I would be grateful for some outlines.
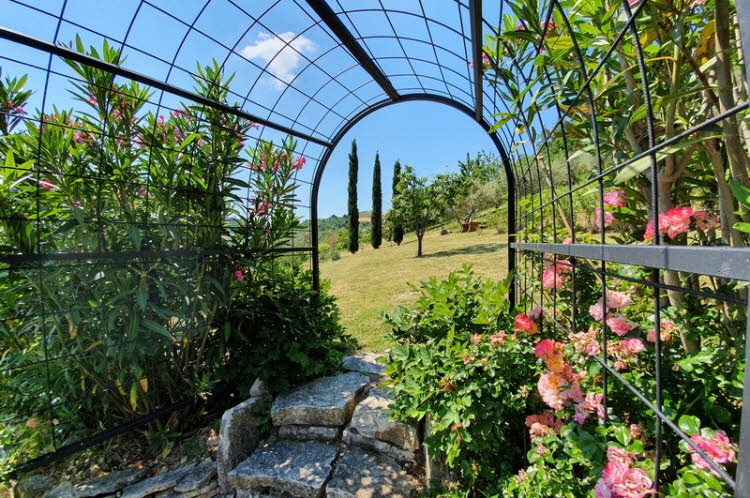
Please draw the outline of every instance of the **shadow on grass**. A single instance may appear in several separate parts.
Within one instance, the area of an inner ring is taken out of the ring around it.
[[[443,257],[447,257],[457,255],[480,254],[484,254],[493,253],[508,247],[508,244],[499,244],[488,243],[484,244],[479,244],[471,246],[459,248],[452,250],[446,250],[433,253],[424,254],[421,258]]]

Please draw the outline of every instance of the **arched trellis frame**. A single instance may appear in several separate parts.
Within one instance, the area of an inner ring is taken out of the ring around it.
[[[448,0],[432,3],[420,1],[388,6],[381,0],[349,6],[344,0],[268,0],[250,10],[236,0],[206,0],[183,12],[159,0],[133,0],[122,4],[134,8],[123,17],[128,30],[118,35],[111,25],[103,28],[92,27],[63,0],[58,11],[24,0],[5,0],[2,5],[10,14],[2,22],[18,29],[0,28],[0,39],[34,49],[48,57],[37,64],[2,55],[0,61],[36,70],[45,78],[41,109],[47,100],[50,75],[61,80],[71,76],[54,68],[52,58],[65,58],[107,71],[120,78],[141,83],[161,92],[152,108],[169,110],[173,99],[181,98],[263,125],[255,140],[270,140],[286,133],[301,140],[301,152],[314,166],[311,176],[298,175],[298,184],[309,186],[309,197],[298,208],[310,210],[310,247],[294,248],[311,254],[315,286],[318,282],[317,206],[319,186],[332,150],[357,122],[379,109],[401,102],[420,100],[447,105],[471,117],[487,132],[497,114],[513,112],[503,93],[502,81],[492,81],[482,63],[484,35],[498,36],[508,7],[504,1],[496,8],[479,0]],[[615,42],[600,61],[588,61],[571,26],[568,15],[558,0],[543,4],[545,26],[556,16],[572,41],[582,84],[571,89],[575,100],[589,103],[598,171],[591,180],[574,186],[570,176],[570,154],[564,124],[571,107],[556,106],[550,115],[529,117],[533,103],[521,96],[512,122],[489,134],[501,157],[509,187],[509,271],[517,266],[516,252],[524,256],[524,277],[517,279],[513,291],[524,303],[545,305],[542,294],[537,298],[529,282],[535,269],[529,261],[547,253],[570,257],[574,276],[593,272],[605,279],[622,278],[607,271],[607,262],[651,268],[652,279],[633,281],[657,289],[670,289],[659,281],[660,272],[668,271],[750,281],[750,256],[746,249],[662,245],[656,236],[651,247],[609,244],[603,228],[599,244],[559,244],[558,226],[575,225],[572,205],[574,193],[592,185],[598,192],[601,225],[605,227],[603,198],[605,177],[645,157],[650,161],[651,182],[656,185],[657,153],[694,133],[719,123],[747,109],[743,102],[665,141],[656,142],[652,111],[647,105],[648,148],[611,168],[604,168],[597,122],[597,112],[589,84],[625,37],[639,37],[637,21],[648,2],[621,2],[628,19]],[[238,83],[229,88],[233,107],[213,102],[186,90],[195,57],[204,51],[216,55],[225,69],[238,69]],[[58,45],[72,32],[81,32],[92,40],[108,39],[136,60],[116,67]],[[184,404],[178,404],[72,445],[57,448],[55,453],[33,463],[40,465],[169,414]],[[659,298],[654,298],[658,390],[653,398],[634,392],[656,414],[658,462],[660,455],[662,423],[684,435],[662,412],[660,370]],[[750,411],[743,414],[740,460],[736,483],[721,468],[717,469],[740,497],[749,493]],[[288,13],[299,19],[292,34],[280,39],[277,53],[260,61],[240,48],[265,34],[291,30],[279,19],[289,19]],[[551,140],[559,127],[568,169],[567,191],[557,193],[551,179]],[[158,34],[148,36],[149,22],[163,22],[182,34],[169,50],[160,51]],[[750,0],[736,0],[743,40],[750,40]],[[275,65],[282,52],[305,63],[295,75],[279,73]],[[211,30],[211,15],[237,20],[238,29]],[[537,126],[544,139],[518,142],[514,129],[528,129]],[[567,328],[555,319],[558,297],[555,293],[545,321],[564,333]],[[625,380],[606,363],[607,331],[604,323],[604,356],[598,359],[610,377],[621,383]],[[522,234],[538,214],[540,241],[527,241]],[[649,100],[644,58],[639,47],[638,62],[647,104]],[[531,71],[512,56],[511,67],[529,83]],[[48,32],[22,22],[24,14],[52,27]],[[658,233],[658,189],[652,189],[653,222]],[[258,98],[268,84],[282,88],[274,97]],[[304,49],[313,37],[321,45],[315,55]],[[531,50],[543,50],[547,33],[545,29]],[[360,25],[361,16],[379,16],[372,26]],[[150,255],[164,257],[203,257],[199,253]],[[454,37],[456,42],[446,47],[435,41],[438,34],[443,39]],[[576,260],[600,261],[598,268],[581,266]],[[19,259],[14,255],[0,255],[3,264]],[[569,202],[567,215],[557,211],[565,199]],[[546,82],[553,87],[553,75],[547,70]],[[750,391],[744,390],[744,404],[750,403]],[[492,72],[499,69],[497,60],[490,60]],[[121,258],[137,258],[145,255],[121,254]],[[51,255],[37,255],[39,264]],[[602,298],[606,301],[606,285],[602,285]],[[551,115],[554,127],[545,126]],[[571,304],[576,311],[575,289]],[[386,43],[396,51],[383,50]],[[549,200],[542,193],[552,191]],[[744,307],[746,300],[734,301]]]

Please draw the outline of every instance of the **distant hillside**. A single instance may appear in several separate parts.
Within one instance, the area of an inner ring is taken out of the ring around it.
[[[327,218],[320,218],[318,221],[318,229],[321,234],[329,230],[336,230],[348,227],[348,216],[346,215],[341,216],[333,215]],[[370,224],[369,222],[371,215],[371,211],[361,211],[359,214],[360,224],[360,228],[367,228]],[[369,221],[362,221],[364,219]]]

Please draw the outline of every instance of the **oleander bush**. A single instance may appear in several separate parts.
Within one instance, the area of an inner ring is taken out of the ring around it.
[[[44,113],[24,110],[31,93],[23,88],[27,77],[7,78],[0,83],[0,251],[18,258],[0,266],[0,438],[4,464],[11,466],[97,431],[117,425],[186,399],[207,400],[216,386],[227,385],[242,397],[256,375],[270,380],[275,391],[337,367],[343,349],[351,345],[337,321],[337,307],[329,294],[313,292],[310,273],[301,270],[299,256],[276,256],[299,227],[295,174],[305,163],[291,138],[278,145],[249,138],[256,124],[193,102],[158,114],[150,101],[155,92],[133,82],[125,83],[103,71],[66,60],[76,79],[69,89],[78,103],[74,109],[58,109],[48,102]],[[229,78],[215,62],[198,68],[194,90],[200,95],[227,104]],[[101,50],[90,48],[88,54],[112,63],[122,62],[119,51],[104,42]],[[195,418],[188,408],[166,422],[172,432],[188,428]],[[85,51],[80,39],[74,48]]]

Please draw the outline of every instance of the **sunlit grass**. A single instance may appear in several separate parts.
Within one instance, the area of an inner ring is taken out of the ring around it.
[[[444,278],[452,271],[460,269],[463,264],[471,264],[478,275],[496,279],[505,277],[507,269],[507,235],[498,235],[494,230],[485,230],[472,233],[453,233],[441,236],[437,230],[426,234],[423,247],[424,257],[416,258],[417,245],[415,236],[408,236],[400,246],[386,242],[379,250],[373,250],[369,245],[356,254],[342,252],[341,260],[321,263],[321,277],[331,281],[331,292],[337,296],[342,315],[342,323],[359,342],[363,350],[379,352],[388,347],[385,337],[388,331],[380,318],[381,313],[397,305],[407,305],[416,301],[416,294],[409,289],[407,283],[418,283],[431,277]]]

